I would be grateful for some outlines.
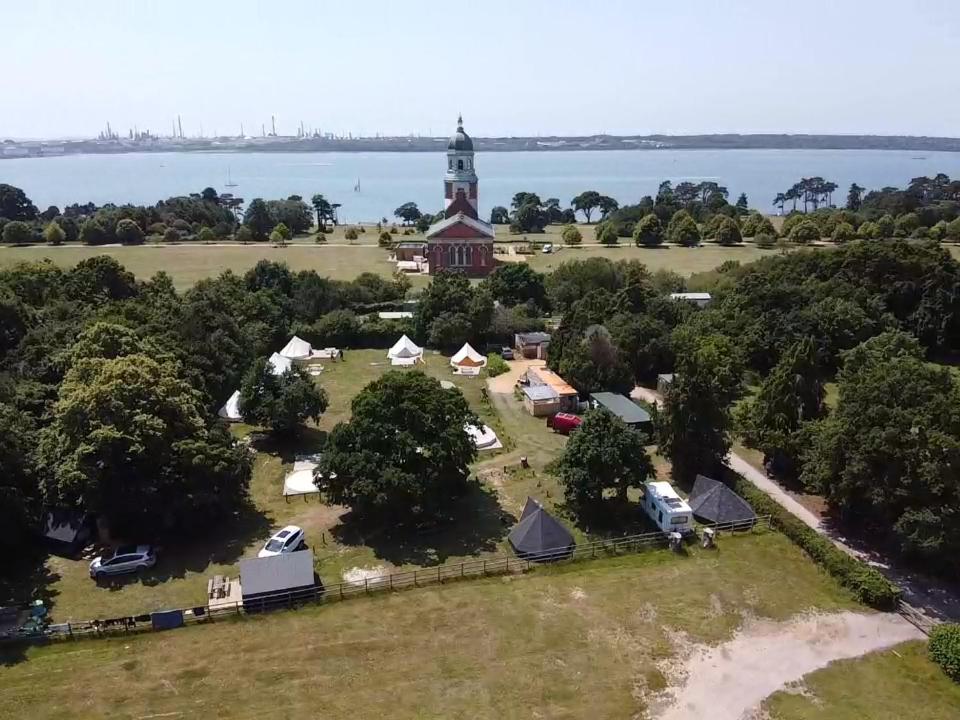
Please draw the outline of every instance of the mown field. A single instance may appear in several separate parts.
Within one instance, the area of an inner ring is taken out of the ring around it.
[[[911,642],[883,652],[874,653],[857,659],[838,661],[823,669],[807,675],[797,687],[774,694],[764,704],[771,720],[903,720],[943,720],[960,717],[960,685],[949,680],[937,666],[929,660],[925,642]]]
[[[529,574],[470,581],[162,633],[32,648],[0,670],[0,717],[37,719],[182,717],[469,718],[627,718],[642,713],[654,692],[665,687],[664,664],[676,653],[675,641],[716,643],[728,639],[746,615],[782,619],[810,610],[830,611],[854,607],[845,593],[781,534],[763,532],[722,540],[719,552],[692,549],[685,558],[663,550],[537,570]]]

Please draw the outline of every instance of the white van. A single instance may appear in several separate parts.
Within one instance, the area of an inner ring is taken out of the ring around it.
[[[643,509],[664,533],[677,532],[688,534],[694,532],[694,522],[692,510],[685,500],[680,497],[668,482],[656,481],[644,484]]]

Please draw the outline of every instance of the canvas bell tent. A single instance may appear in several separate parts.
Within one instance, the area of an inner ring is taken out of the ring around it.
[[[475,350],[469,343],[465,343],[463,347],[454,355],[450,358],[450,364],[458,374],[467,375],[478,375],[481,369],[485,367],[487,363],[487,358]]]
[[[387,356],[393,366],[404,366],[413,365],[418,362],[422,362],[423,349],[419,347],[407,336],[403,335],[388,351]]]

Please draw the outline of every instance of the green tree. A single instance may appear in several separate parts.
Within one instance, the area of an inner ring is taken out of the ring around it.
[[[34,239],[32,226],[29,223],[21,221],[11,221],[3,225],[2,238],[4,243],[10,245],[22,245],[32,243]]]
[[[738,345],[724,335],[714,333],[703,334],[692,327],[676,331],[674,338],[676,357],[675,378],[665,396],[663,408],[658,414],[656,423],[659,451],[671,459],[673,476],[680,481],[691,481],[697,473],[712,474],[720,469],[732,444],[731,431],[733,424],[730,406],[739,395],[742,364]]]
[[[107,234],[101,224],[97,220],[89,219],[82,224],[79,235],[79,239],[82,244],[92,246],[105,244],[108,240]]]
[[[633,238],[637,247],[659,247],[663,242],[663,229],[659,219],[656,215],[651,213],[643,217],[636,225],[633,234]]]
[[[36,219],[38,212],[37,208],[20,188],[7,184],[0,183],[0,217],[12,221],[32,221]]]
[[[903,238],[908,237],[921,226],[921,222],[916,213],[907,213],[896,218],[893,237]]]
[[[612,223],[608,222],[603,222],[598,224],[595,230],[597,240],[602,244],[608,246],[612,246],[619,243],[619,237],[616,229]]]
[[[326,232],[326,222],[333,219],[333,205],[321,194],[314,194],[311,199],[311,203],[316,213],[316,222],[319,232]]]
[[[216,236],[211,228],[204,226],[200,228],[197,234],[197,240],[202,243],[207,244],[214,242],[216,240]]]
[[[754,237],[754,241],[759,248],[773,248],[777,241],[775,234],[764,232],[759,232]]]
[[[629,488],[640,489],[644,483],[656,477],[656,471],[644,445],[643,435],[626,426],[618,417],[602,409],[586,413],[578,430],[572,434],[554,468],[563,486],[567,503],[578,509],[602,503],[604,491],[613,491],[620,502],[626,502]]]
[[[363,521],[389,520],[402,522],[438,516],[466,490],[470,464],[476,456],[476,447],[463,427],[480,423],[458,389],[442,389],[439,382],[420,371],[391,371],[365,387],[351,402],[351,421],[337,424],[329,435],[317,476],[317,482],[329,503],[349,506]]]
[[[402,220],[403,224],[408,225],[414,223],[419,220],[422,215],[415,202],[406,202],[397,208],[394,212],[395,216]]]
[[[102,515],[114,536],[148,540],[165,533],[207,527],[228,516],[245,501],[250,472],[249,454],[220,426],[206,427],[199,394],[181,378],[181,369],[173,363],[160,363],[145,355],[132,355],[108,360],[89,358],[74,364],[61,385],[51,424],[43,431],[38,451],[44,495],[48,502],[70,504]]]
[[[893,217],[889,214],[885,214],[876,221],[880,233],[879,238],[893,238],[896,228],[896,223]]]
[[[16,564],[15,559],[31,541],[38,517],[40,501],[34,469],[31,461],[35,444],[35,433],[31,416],[6,403],[0,403],[0,423],[5,428],[0,437],[0,526],[5,530],[0,535],[0,548],[8,554],[8,560],[4,564],[5,569],[12,569]],[[0,576],[6,574],[0,569]]]
[[[591,223],[591,218],[593,211],[600,207],[600,202],[601,196],[599,192],[591,190],[582,192],[571,200],[571,205],[575,211],[583,213],[587,224]]]
[[[490,222],[492,224],[508,224],[510,221],[508,209],[502,206],[494,206],[491,211]]]
[[[167,243],[174,244],[178,242],[182,239],[180,231],[172,227],[168,227],[165,231],[163,235],[163,240]]]
[[[266,203],[260,198],[255,198],[248,206],[244,215],[243,224],[248,227],[255,240],[264,240],[275,225],[275,221],[270,212]]]
[[[821,236],[821,231],[817,224],[811,220],[805,220],[796,224],[790,232],[789,239],[795,243],[802,244],[806,244],[818,241]]]
[[[547,304],[546,298],[545,279],[544,275],[536,271],[527,263],[505,263],[497,266],[483,283],[489,290],[493,299],[507,306],[514,306],[529,302],[540,308],[546,308]]]
[[[844,243],[856,239],[857,236],[856,231],[852,225],[846,222],[842,222],[837,224],[832,233],[832,240],[836,243]]]
[[[799,455],[804,443],[800,431],[806,424],[819,419],[825,414],[824,400],[825,392],[814,344],[809,337],[794,344],[786,350],[778,363],[762,383],[755,397],[742,403],[735,416],[746,446],[763,451],[765,463],[769,462],[778,474],[795,477],[799,468]]]
[[[126,218],[119,221],[116,226],[115,233],[116,239],[123,244],[128,245],[138,245],[143,243],[144,239],[143,231],[137,223],[129,218]]]
[[[879,226],[874,222],[867,221],[860,226],[857,231],[858,236],[863,239],[879,239],[881,235]]]
[[[831,507],[847,517],[892,535],[906,554],[925,560],[942,571],[957,572],[960,549],[960,488],[955,480],[960,470],[960,388],[948,369],[927,363],[916,339],[898,332],[877,335],[847,353],[838,381],[839,398],[833,412],[817,424],[805,456],[801,480],[811,490],[823,495]]]
[[[851,183],[847,196],[846,209],[855,212],[859,211],[862,205],[862,200],[865,189],[856,183]]]
[[[738,215],[745,215],[749,212],[749,207],[747,195],[745,193],[741,193],[738,198],[735,204],[735,208]]]
[[[244,377],[241,387],[240,404],[245,422],[269,428],[278,435],[294,435],[307,420],[318,422],[328,405],[327,396],[302,369],[295,367],[279,375],[274,374],[272,367],[266,358],[259,358]]]
[[[357,240],[359,236],[356,228],[352,227],[348,227],[344,233],[344,238],[352,243],[353,241]]]
[[[66,233],[57,222],[51,221],[46,226],[43,233],[45,242],[52,246],[58,246],[63,244],[66,238]]]
[[[929,239],[935,240],[939,242],[944,240],[947,235],[948,223],[944,220],[940,220],[929,229],[928,233]]]
[[[699,229],[692,216],[685,210],[680,210],[673,214],[668,224],[666,234],[667,240],[671,243],[687,247],[691,247],[700,243],[701,237]]]
[[[292,237],[292,232],[284,223],[280,222],[275,226],[271,232],[270,238],[272,242],[277,242],[284,243]]]
[[[956,242],[960,241],[960,217],[948,223],[945,234],[945,239],[952,242]]]
[[[728,217],[724,217],[718,227],[716,237],[718,244],[726,246],[739,244],[742,240],[741,232],[736,222],[732,219]]]
[[[601,195],[598,201],[598,206],[604,219],[608,218],[609,216],[619,208],[619,203],[612,197]]]
[[[581,341],[568,344],[564,349],[562,358],[559,364],[560,374],[582,395],[600,391],[609,391],[626,394],[634,388],[634,374],[628,363],[622,358],[607,329],[602,326],[591,326]]]
[[[571,224],[564,227],[561,234],[562,239],[564,243],[569,246],[576,246],[582,243],[582,234],[576,226]]]

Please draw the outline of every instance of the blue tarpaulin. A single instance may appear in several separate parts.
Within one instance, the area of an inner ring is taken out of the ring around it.
[[[171,610],[167,611],[155,612],[151,614],[151,621],[154,630],[159,630],[172,629],[180,627],[184,624],[183,610]]]

